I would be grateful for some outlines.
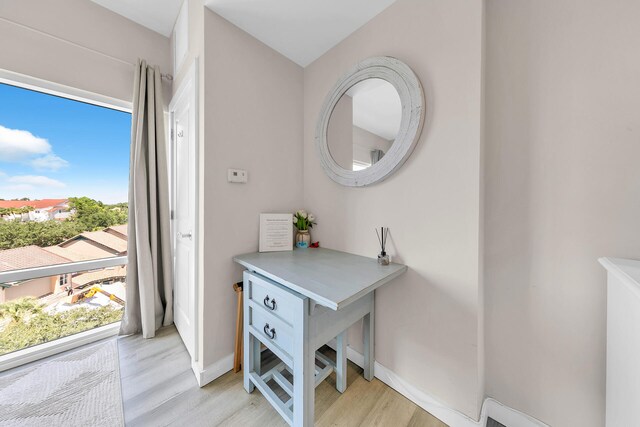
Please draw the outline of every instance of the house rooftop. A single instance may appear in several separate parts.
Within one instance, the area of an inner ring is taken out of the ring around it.
[[[42,248],[45,250],[54,254],[68,259],[74,262],[96,259],[96,255],[84,253],[81,251],[75,251],[71,248],[65,248],[55,245],[57,246],[53,246]]]
[[[104,231],[111,234],[118,235],[123,239],[127,239],[128,233],[128,224],[122,224],[124,225],[119,225],[111,226],[105,229]]]
[[[40,200],[0,200],[0,208],[12,208],[17,209],[25,207],[31,207],[35,209],[49,208],[52,207],[68,203],[68,199],[44,199]]]
[[[127,250],[127,242],[126,238],[122,238],[113,234],[100,230],[102,231],[88,232],[82,233],[80,236],[98,243],[120,253],[125,253]]]
[[[33,268],[51,265],[67,263],[71,260],[37,246],[33,245],[12,249],[4,250],[0,251],[0,272],[14,270]]]

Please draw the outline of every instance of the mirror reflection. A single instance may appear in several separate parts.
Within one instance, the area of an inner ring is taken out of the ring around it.
[[[359,82],[348,90],[340,99],[333,110],[328,124],[327,137],[329,152],[338,165],[344,169],[356,171],[366,169],[380,160],[389,151],[398,133],[402,116],[402,109],[399,94],[393,85],[385,80],[377,78],[371,78]]]

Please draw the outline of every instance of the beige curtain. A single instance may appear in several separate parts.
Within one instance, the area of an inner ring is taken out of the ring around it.
[[[148,67],[145,60],[139,60],[135,72],[131,137],[130,177],[129,188],[128,257],[126,288],[126,300],[125,311],[120,330],[121,335],[140,333],[146,338],[153,337],[159,327],[173,324],[173,305],[169,218],[169,181],[168,177],[161,75],[158,67]]]

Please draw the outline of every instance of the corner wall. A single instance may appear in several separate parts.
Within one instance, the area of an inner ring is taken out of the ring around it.
[[[472,418],[478,418],[482,396],[479,332],[480,159],[481,119],[482,1],[456,0],[399,0],[304,70],[304,207],[315,214],[319,224],[312,232],[312,241],[319,240],[322,246],[368,256],[377,256],[378,244],[374,229],[383,225],[391,227],[390,251],[394,260],[408,264],[409,272],[376,292],[376,361],[420,389]],[[427,106],[426,124],[416,149],[403,168],[385,181],[366,188],[349,188],[338,185],[325,175],[318,161],[314,141],[316,122],[325,96],[339,77],[365,57],[391,55],[407,63],[419,77],[424,88]],[[359,348],[355,340],[358,334],[350,334],[352,346]]]
[[[554,426],[604,426],[606,337],[606,275],[596,258],[606,256],[640,259],[640,234],[637,227],[640,216],[640,56],[638,52],[640,4],[636,1],[576,0],[487,0],[486,109],[486,276],[486,329],[487,395]]]
[[[201,299],[204,309],[202,314],[203,360],[204,367],[218,363],[234,351],[236,304],[232,284],[242,279],[242,268],[231,260],[234,255],[258,251],[259,214],[263,212],[293,212],[301,207],[303,199],[302,193],[303,75],[302,68],[211,11],[204,8],[204,84],[204,153],[203,218],[203,292]],[[239,168],[248,170],[248,184],[227,183],[227,168]]]

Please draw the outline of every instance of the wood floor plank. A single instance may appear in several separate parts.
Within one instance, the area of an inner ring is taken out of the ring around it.
[[[202,388],[197,385],[188,354],[174,326],[160,329],[155,338],[146,340],[138,336],[123,337],[118,339],[126,426],[177,426],[198,427],[202,426],[283,427],[287,425],[257,389],[250,395],[243,389],[242,372],[236,374],[231,371]],[[316,388],[315,411],[316,426],[342,426],[445,427],[447,426],[378,380],[366,381],[362,375],[362,369],[348,362],[348,389],[341,395],[335,388],[335,372]],[[264,364],[272,365],[278,362],[271,352],[265,351],[262,358]],[[335,359],[335,352],[327,347],[320,350],[331,359]]]
[[[364,419],[361,423],[362,426],[381,427],[397,425],[407,425],[412,418],[416,409],[416,405],[389,387],[385,387],[380,398],[377,401],[374,408]]]
[[[316,421],[316,426],[358,426],[367,415],[371,412],[383,393],[385,385],[376,379],[370,382],[366,380],[362,377],[358,377],[347,389],[347,391],[328,408]]]
[[[407,427],[448,427],[448,425],[444,423],[429,413],[425,411],[417,406],[413,416],[407,425]]]

